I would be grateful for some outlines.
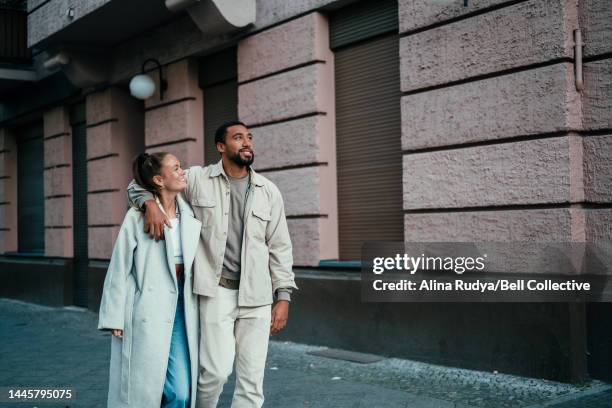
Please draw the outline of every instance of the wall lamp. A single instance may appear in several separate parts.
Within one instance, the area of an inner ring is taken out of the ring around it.
[[[145,70],[147,63],[153,63],[157,65],[159,75],[160,93],[160,100],[163,100],[164,92],[167,88],[167,82],[163,77],[161,64],[158,60],[150,58],[144,61],[142,65],[141,74],[135,75],[131,80],[129,85],[130,93],[133,97],[143,100],[150,98],[155,93],[155,83],[149,75],[145,74]]]

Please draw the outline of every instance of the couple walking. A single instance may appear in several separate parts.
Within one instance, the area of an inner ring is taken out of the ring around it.
[[[141,154],[133,163],[134,180],[128,187],[128,198],[132,207],[125,216],[113,252],[104,284],[98,329],[112,331],[108,407],[216,407],[222,389],[235,365],[237,380],[231,407],[260,407],[263,403],[263,381],[269,336],[278,333],[286,325],[291,291],[296,288],[292,268],[292,249],[280,192],[274,184],[251,169],[254,157],[252,136],[243,122],[226,122],[215,132],[215,142],[222,160],[206,167],[195,166],[183,171],[176,157],[168,153]]]

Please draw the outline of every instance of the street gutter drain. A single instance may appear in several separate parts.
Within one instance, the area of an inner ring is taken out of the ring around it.
[[[348,361],[363,364],[367,364],[377,362],[382,360],[385,358],[377,355],[356,352],[337,349],[330,349],[326,348],[320,350],[307,352],[307,354],[317,356],[335,359]]]

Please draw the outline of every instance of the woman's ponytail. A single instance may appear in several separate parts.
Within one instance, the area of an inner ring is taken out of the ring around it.
[[[143,153],[139,155],[134,159],[132,167],[135,181],[142,187],[154,194],[158,194],[160,188],[153,182],[153,177],[160,174],[163,159],[169,153],[165,152],[157,152],[151,154],[147,153]]]

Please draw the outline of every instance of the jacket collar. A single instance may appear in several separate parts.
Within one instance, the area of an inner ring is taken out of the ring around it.
[[[179,195],[177,198],[180,214],[181,233],[183,256],[185,274],[187,278],[191,272],[193,263],[196,253],[198,243],[200,238],[201,228],[202,226],[201,221],[195,218],[193,211],[188,203]]]
[[[219,160],[216,164],[212,164],[211,167],[210,177],[216,177],[222,175],[227,178],[226,174],[223,167],[222,160]],[[256,186],[263,186],[264,184],[263,178],[252,169],[252,167],[249,167],[249,171],[251,176],[252,183]]]

